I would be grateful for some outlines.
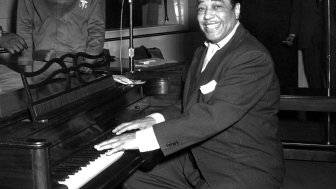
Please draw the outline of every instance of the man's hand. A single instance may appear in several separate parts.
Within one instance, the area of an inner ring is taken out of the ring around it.
[[[80,67],[80,70],[79,70],[81,73],[90,74],[92,73],[92,69],[88,67]],[[97,62],[97,61],[96,59],[84,58],[80,61],[83,61],[80,63],[84,63],[93,64]]]
[[[120,135],[107,140],[100,143],[94,146],[95,149],[99,151],[105,150],[109,150],[107,153],[107,155],[111,155],[117,152],[127,150],[131,150],[138,149],[138,147],[136,141],[136,134],[134,133],[129,133],[121,135]]]
[[[109,150],[107,154],[108,155],[110,155],[120,151],[138,149],[138,145],[136,141],[136,136],[135,132],[123,134],[127,131],[136,130],[140,130],[148,128],[152,126],[156,123],[155,119],[151,117],[144,117],[146,118],[139,119],[131,122],[125,123],[122,124],[116,127],[112,132],[120,136],[116,136],[111,139],[106,140],[94,146],[95,149],[99,151],[105,150]]]
[[[156,122],[155,119],[151,117],[146,117],[141,119],[135,120],[131,122],[124,123],[116,127],[112,132],[118,135],[119,135],[127,131],[135,130],[139,129],[140,130],[145,129],[152,126],[157,123]]]
[[[291,35],[291,34],[285,39],[286,40],[282,42],[288,46],[293,46],[294,44],[295,35]]]
[[[26,43],[23,38],[13,33],[3,33],[0,39],[0,47],[2,47],[6,49],[11,53],[19,52],[24,49],[28,48],[27,44]]]

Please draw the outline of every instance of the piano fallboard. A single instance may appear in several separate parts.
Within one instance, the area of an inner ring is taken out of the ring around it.
[[[82,103],[79,108],[83,111],[65,110],[57,113],[54,117],[45,124],[34,124],[28,119],[6,124],[0,126],[0,188],[27,189],[46,189],[57,188],[57,179],[55,175],[60,175],[58,168],[68,160],[80,153],[85,149],[90,148],[99,141],[111,136],[111,131],[114,127],[123,122],[132,120],[140,116],[142,110],[134,108],[133,104],[142,99],[143,97],[141,86],[119,86],[109,93],[100,98],[94,98],[88,103]],[[81,188],[113,188],[117,186],[135,170],[143,161],[137,152],[133,151],[127,151],[124,155],[109,167]],[[74,166],[72,166],[66,171],[71,172]]]

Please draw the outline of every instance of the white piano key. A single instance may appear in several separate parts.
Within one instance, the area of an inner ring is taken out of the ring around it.
[[[88,165],[84,167],[81,168],[78,172],[73,175],[69,175],[69,176],[70,177],[63,181],[60,181],[57,183],[66,185],[69,189],[78,189],[84,185],[100,173],[111,165],[116,161],[122,156],[124,152],[119,152],[109,156],[105,154],[107,153],[106,151],[106,153],[101,155],[96,159],[92,161],[90,161]]]

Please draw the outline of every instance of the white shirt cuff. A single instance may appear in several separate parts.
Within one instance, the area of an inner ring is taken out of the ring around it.
[[[152,117],[156,122],[156,124],[160,123],[165,121],[165,119],[163,115],[159,113],[154,113],[147,116],[148,117]]]
[[[141,130],[136,132],[136,142],[138,145],[139,151],[142,152],[152,151],[160,148],[160,147],[157,140],[154,132],[153,127],[149,127],[149,128]]]

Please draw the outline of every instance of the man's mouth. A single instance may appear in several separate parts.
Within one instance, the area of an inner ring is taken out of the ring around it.
[[[220,25],[220,23],[212,23],[210,24],[204,24],[206,30],[209,31],[218,29]]]

